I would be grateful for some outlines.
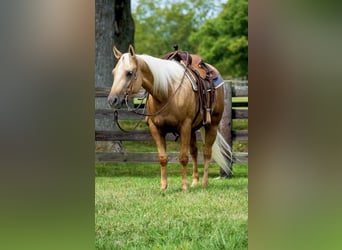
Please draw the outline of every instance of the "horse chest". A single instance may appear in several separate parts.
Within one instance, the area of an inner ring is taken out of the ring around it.
[[[172,115],[168,114],[169,115],[158,115],[152,118],[152,122],[158,127],[162,128],[163,127],[176,127],[178,125],[179,121],[177,121],[176,117]]]

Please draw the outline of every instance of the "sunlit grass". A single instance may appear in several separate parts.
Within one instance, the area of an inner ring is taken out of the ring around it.
[[[118,164],[98,163],[96,167],[95,223],[96,249],[247,249],[248,236],[247,232],[248,220],[248,173],[246,165],[234,165],[234,178],[215,180],[219,169],[214,163],[210,170],[209,188],[205,189],[201,187],[190,188],[189,193],[182,193],[181,188],[181,170],[178,164],[169,164],[168,170],[169,187],[166,192],[159,191],[159,164],[142,164],[122,163]],[[191,181],[191,172],[189,168],[188,180]]]

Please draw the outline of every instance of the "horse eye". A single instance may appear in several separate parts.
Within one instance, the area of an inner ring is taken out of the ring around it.
[[[129,71],[126,73],[127,77],[131,77],[133,74],[133,72],[131,71]]]

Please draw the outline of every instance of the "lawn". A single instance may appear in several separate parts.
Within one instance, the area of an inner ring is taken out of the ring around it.
[[[95,241],[96,249],[198,249],[248,249],[248,165],[233,164],[233,179],[216,179],[220,168],[215,164],[211,164],[209,175],[209,185],[206,190],[200,186],[191,189],[186,193],[182,192],[181,185],[181,169],[179,164],[168,164],[168,176],[169,186],[166,192],[159,191],[160,174],[158,163],[95,163]],[[122,141],[124,148],[128,152],[156,152],[155,142],[142,142]],[[233,152],[248,152],[248,141],[233,141]],[[232,124],[234,130],[248,129],[248,119],[234,119]],[[167,141],[168,152],[179,152],[179,142]],[[122,123],[126,129],[131,129],[136,125],[136,121],[123,120]],[[144,130],[149,129],[143,121],[137,129]],[[248,98],[232,99],[237,102],[248,102]],[[188,174],[188,182],[191,183],[191,168],[189,165]],[[200,178],[203,174],[203,165],[199,164]],[[199,147],[201,151],[201,143],[197,143]]]
[[[183,193],[181,189],[181,169],[178,164],[169,164],[168,171],[169,189],[163,193],[159,189],[159,164],[155,163],[138,164],[130,163],[96,163],[95,170],[96,175],[95,212],[95,232],[97,249],[247,249],[248,243],[248,167],[244,165],[234,165],[234,177],[230,179],[216,179],[219,171],[217,164],[212,164],[209,174],[209,185],[207,189],[201,187],[189,188],[189,192]],[[189,166],[188,180],[191,184],[191,170]],[[204,166],[200,165],[201,176],[203,167]]]

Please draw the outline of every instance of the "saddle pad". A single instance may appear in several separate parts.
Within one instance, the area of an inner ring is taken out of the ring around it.
[[[213,84],[215,88],[216,89],[225,83],[224,82],[224,81],[220,74],[217,77],[213,79]],[[197,91],[197,83],[191,73],[187,70],[186,73],[187,76],[189,80],[190,80],[194,91]],[[207,90],[208,92],[211,91],[210,85],[208,81],[207,83]]]

